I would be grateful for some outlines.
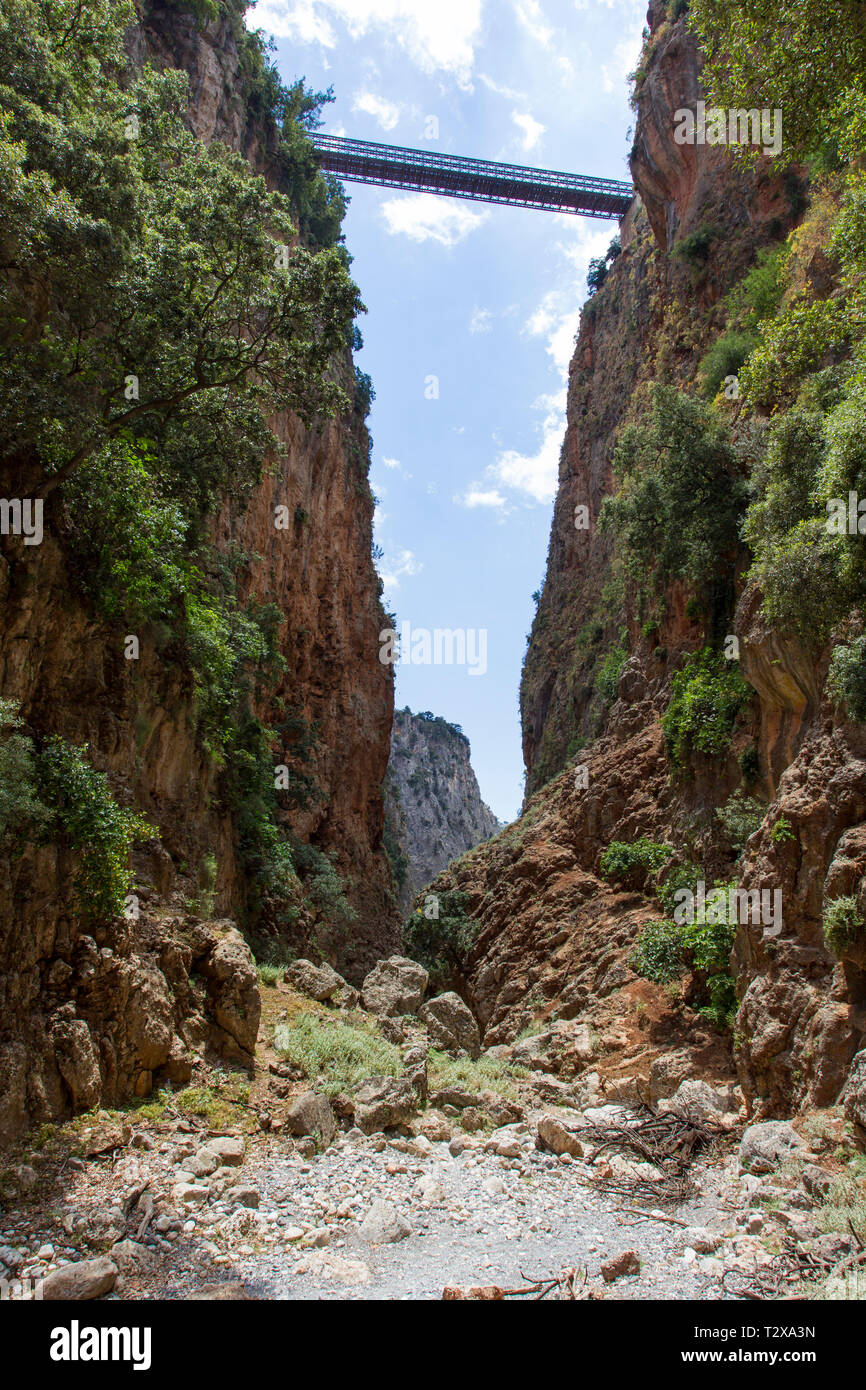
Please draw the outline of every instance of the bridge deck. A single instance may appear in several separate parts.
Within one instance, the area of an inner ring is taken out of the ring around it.
[[[322,168],[349,181],[419,191],[472,200],[608,219],[622,218],[635,195],[630,183],[515,165],[478,160],[316,133],[311,136]]]

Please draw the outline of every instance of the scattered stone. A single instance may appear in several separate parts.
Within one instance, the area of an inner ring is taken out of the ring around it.
[[[154,1252],[147,1247],[132,1240],[126,1239],[116,1243],[111,1249],[111,1258],[121,1274],[141,1274],[150,1272],[156,1264],[157,1257]],[[195,1229],[195,1222],[186,1224]]]
[[[457,1135],[451,1139],[448,1146],[450,1154],[454,1157],[458,1157],[467,1149],[467,1141],[463,1136]]]
[[[99,1298],[113,1289],[118,1275],[118,1266],[108,1257],[100,1257],[95,1259],[71,1263],[51,1272],[41,1283],[41,1297],[46,1301],[83,1301]]]
[[[778,1167],[788,1158],[803,1149],[803,1143],[791,1124],[783,1121],[768,1121],[751,1125],[743,1133],[739,1151],[740,1168],[744,1171],[759,1174],[769,1172]]]
[[[633,1250],[628,1250],[613,1258],[601,1266],[601,1273],[605,1283],[611,1283],[621,1278],[640,1274],[641,1264],[638,1253]]]
[[[232,1205],[252,1209],[258,1208],[261,1199],[259,1190],[251,1184],[238,1184],[231,1187],[226,1194],[226,1200]]]
[[[483,1110],[477,1107],[470,1106],[464,1109],[460,1114],[460,1122],[464,1130],[470,1133],[474,1133],[484,1128],[486,1118]]]
[[[228,1281],[223,1283],[206,1285],[187,1295],[187,1301],[252,1301],[251,1297],[246,1291],[241,1281]]]
[[[404,1124],[416,1113],[418,1096],[406,1078],[377,1077],[362,1083],[356,1090],[354,1096],[354,1116],[356,1125],[368,1135]]]
[[[210,1138],[204,1147],[208,1152],[214,1154],[218,1160],[218,1165],[225,1166],[239,1166],[243,1163],[246,1149],[245,1141],[242,1137],[226,1135]],[[203,1157],[202,1150],[199,1150],[199,1157]]]
[[[722,1245],[723,1239],[721,1233],[715,1232],[706,1227],[685,1227],[677,1237],[677,1246],[681,1249],[690,1249],[700,1255],[710,1255]]]
[[[327,1096],[309,1091],[297,1097],[290,1106],[285,1119],[285,1127],[291,1134],[301,1137],[315,1137],[324,1147],[331,1143],[337,1132],[337,1123],[330,1103]]]
[[[201,1185],[185,1182],[178,1182],[172,1189],[172,1199],[176,1206],[185,1207],[199,1207],[204,1205],[208,1200],[210,1193],[210,1188],[206,1185]]]
[[[305,959],[300,959],[289,966],[285,973],[285,981],[295,991],[319,1002],[325,1002],[347,987],[346,981],[329,965],[317,966]]]
[[[558,1155],[566,1154],[578,1158],[583,1157],[584,1151],[580,1141],[561,1121],[551,1116],[544,1116],[538,1121],[537,1132],[540,1143],[539,1147],[543,1147]]]
[[[424,1204],[430,1206],[443,1202],[446,1196],[444,1186],[440,1182],[430,1175],[425,1175],[415,1184],[414,1196]]]
[[[404,1239],[411,1234],[411,1226],[397,1211],[391,1204],[377,1199],[373,1204],[361,1223],[359,1233],[362,1239],[373,1245],[395,1243]]]
[[[419,1018],[426,1028],[432,1044],[441,1049],[452,1054],[466,1052],[474,1061],[481,1053],[481,1042],[477,1022],[465,1002],[454,992],[447,992],[426,1003],[420,1010]]]

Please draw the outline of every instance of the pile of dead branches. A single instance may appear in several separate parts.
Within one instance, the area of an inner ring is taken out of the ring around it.
[[[813,1249],[804,1249],[792,1236],[786,1236],[781,1250],[767,1263],[750,1272],[733,1269],[725,1269],[722,1279],[725,1292],[735,1298],[762,1301],[781,1300],[795,1295],[796,1291],[804,1286],[821,1284],[832,1278],[846,1279],[852,1277],[866,1279],[866,1247],[851,1228],[858,1248],[844,1258]]]
[[[594,1175],[589,1181],[596,1189],[632,1200],[650,1201],[657,1205],[674,1205],[683,1202],[695,1189],[688,1172],[696,1157],[717,1143],[723,1132],[721,1127],[691,1111],[683,1109],[659,1113],[648,1106],[644,1106],[627,1120],[582,1125],[576,1134],[584,1146],[588,1163],[593,1166],[607,1153],[619,1153],[634,1161],[645,1163],[656,1169],[659,1176]]]
[[[443,1301],[498,1301],[517,1298],[527,1298],[535,1302],[549,1297],[562,1301],[580,1301],[596,1299],[603,1296],[590,1286],[586,1269],[565,1268],[556,1276],[547,1275],[536,1278],[521,1273],[521,1277],[526,1281],[522,1287],[506,1288],[496,1285],[474,1286],[446,1286],[442,1295]]]

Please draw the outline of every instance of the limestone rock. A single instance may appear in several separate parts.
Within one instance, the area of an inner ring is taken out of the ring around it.
[[[359,1232],[362,1239],[373,1245],[395,1243],[404,1239],[411,1235],[411,1226],[396,1210],[391,1204],[381,1200],[376,1200],[367,1213],[360,1225]]]
[[[63,1266],[47,1275],[41,1285],[41,1297],[47,1301],[83,1301],[99,1298],[113,1289],[118,1275],[118,1266],[106,1256],[82,1261]]]
[[[601,1267],[601,1273],[605,1283],[611,1283],[621,1278],[640,1274],[641,1264],[638,1253],[633,1250],[628,1250],[606,1262]]]
[[[428,982],[428,973],[421,965],[404,957],[392,956],[376,964],[364,979],[361,994],[363,1008],[369,1012],[391,1016],[417,1013],[422,1003]]]
[[[217,1158],[219,1164],[225,1166],[240,1166],[243,1162],[246,1150],[245,1140],[241,1136],[227,1135],[210,1138],[203,1149]],[[204,1156],[203,1151],[199,1149],[199,1155]]]
[[[785,1160],[804,1148],[803,1143],[790,1123],[781,1121],[768,1121],[749,1126],[744,1132],[739,1149],[739,1161],[742,1171],[759,1174],[770,1172],[781,1165]]]
[[[419,1018],[426,1028],[433,1046],[450,1053],[466,1052],[474,1061],[480,1055],[481,1043],[477,1022],[465,1002],[455,992],[447,992],[429,1001],[420,1009]]]
[[[583,1147],[578,1137],[567,1128],[561,1121],[551,1116],[545,1116],[538,1120],[537,1132],[541,1145],[558,1155],[565,1153],[577,1158],[582,1157],[584,1152]]]
[[[336,1120],[330,1103],[327,1096],[309,1091],[297,1097],[292,1103],[287,1113],[285,1126],[289,1133],[300,1137],[307,1136],[317,1138],[322,1145],[328,1145],[333,1139],[337,1130]]]
[[[328,964],[317,966],[304,958],[294,962],[285,972],[285,982],[298,992],[318,1002],[324,1002],[331,999],[342,990],[348,987],[346,981]]]
[[[379,1132],[406,1123],[416,1111],[418,1103],[416,1093],[409,1081],[403,1078],[377,1077],[362,1083],[356,1090],[354,1096],[354,1117],[356,1125],[367,1135]]]

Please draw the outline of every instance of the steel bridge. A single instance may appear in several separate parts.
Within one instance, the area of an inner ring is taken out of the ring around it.
[[[409,148],[355,140],[316,132],[311,136],[321,168],[348,181],[425,192],[477,201],[606,219],[623,218],[635,195],[631,183],[436,153]]]

